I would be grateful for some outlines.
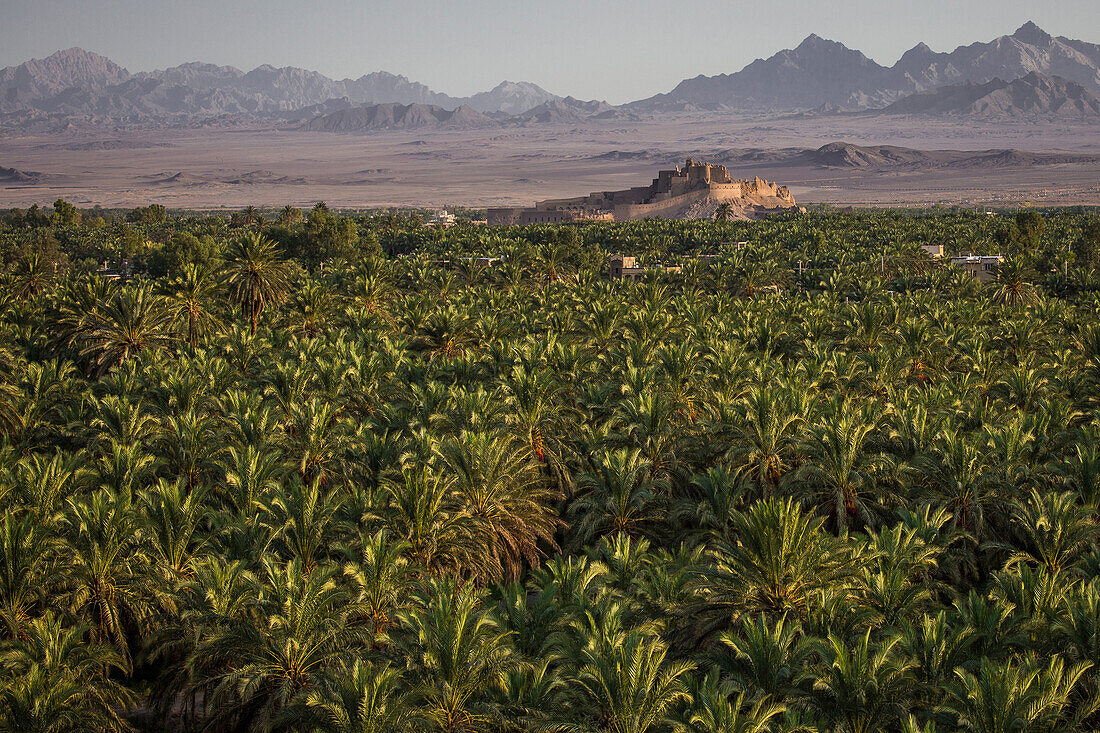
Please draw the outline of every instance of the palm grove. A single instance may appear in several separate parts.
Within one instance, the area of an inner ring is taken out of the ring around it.
[[[0,316],[0,729],[25,731],[144,730],[213,731],[1015,731],[1094,730],[1100,723],[1100,400],[1100,219],[1079,210],[991,217],[967,212],[793,214],[761,222],[647,222],[556,227],[427,229],[406,215],[341,216],[327,210],[175,217],[157,206],[117,215],[58,205],[6,215],[0,233],[5,272]],[[989,284],[930,262],[919,244],[1009,255]],[[635,253],[643,263],[683,263],[681,272],[653,271],[643,283],[610,283],[600,274],[609,252]]]

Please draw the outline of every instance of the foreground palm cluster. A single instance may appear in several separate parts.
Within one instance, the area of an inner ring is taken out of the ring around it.
[[[428,231],[408,219],[285,213],[274,223],[252,211],[231,221],[140,212],[128,223],[83,217],[59,204],[52,221],[11,215],[0,231],[8,273],[3,293],[0,485],[0,725],[4,730],[347,731],[1076,731],[1100,726],[1100,428],[1098,218],[1079,212],[997,217],[965,213],[796,215],[755,223],[672,222]],[[953,252],[1004,251],[1005,263],[989,284],[931,262],[919,246],[940,242]],[[606,255],[626,250],[650,262],[717,254],[635,284],[606,281]]]

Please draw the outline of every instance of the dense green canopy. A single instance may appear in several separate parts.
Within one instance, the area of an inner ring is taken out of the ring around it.
[[[645,222],[554,227],[426,229],[412,216],[283,211],[269,221],[256,209],[226,218],[174,214],[152,206],[122,217],[55,205],[56,215],[13,211],[0,224],[0,539],[0,729],[27,731],[699,731],[1085,731],[1100,728],[1100,218],[1086,210],[997,214],[951,211],[792,214],[759,222]],[[949,253],[1003,253],[1007,258],[988,284],[928,258],[919,245],[943,244]],[[610,252],[633,254],[651,271],[642,282],[608,282],[604,269]]]

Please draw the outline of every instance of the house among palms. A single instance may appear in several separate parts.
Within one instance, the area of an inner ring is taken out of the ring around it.
[[[971,276],[977,278],[979,282],[984,283],[995,279],[996,268],[1003,260],[1002,255],[972,255],[971,254],[949,258],[948,262],[953,266],[960,267]]]

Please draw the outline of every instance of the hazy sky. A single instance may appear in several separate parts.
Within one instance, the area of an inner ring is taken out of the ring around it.
[[[1100,0],[530,0],[184,0],[0,0],[0,67],[76,45],[106,55],[133,72],[198,60],[250,69],[262,63],[301,66],[341,79],[381,69],[400,74],[457,97],[488,89],[503,79],[532,81],[553,92],[620,103],[668,90],[685,77],[736,71],[753,60],[796,45],[811,32],[843,43],[888,66],[920,40],[940,51],[1010,33],[1030,18],[1051,33],[1100,43]]]

